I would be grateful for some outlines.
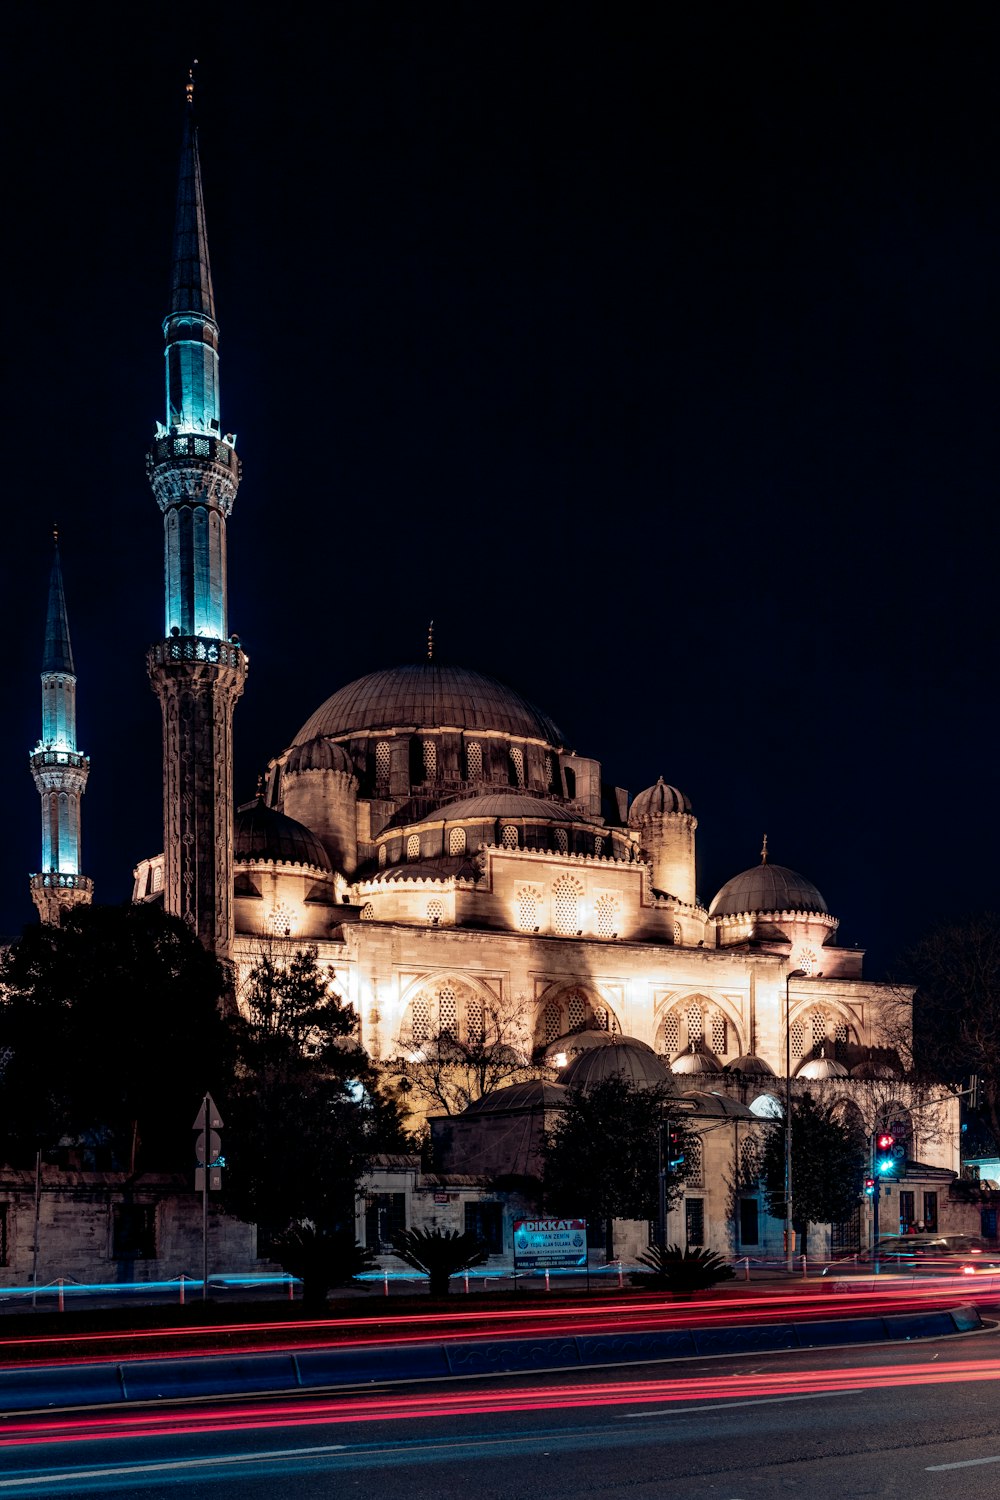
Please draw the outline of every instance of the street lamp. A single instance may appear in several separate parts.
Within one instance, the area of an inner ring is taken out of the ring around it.
[[[792,1100],[791,1077],[790,1014],[789,987],[791,980],[808,977],[805,970],[796,969],[786,975],[785,1038],[786,1081],[785,1088],[785,1235],[786,1269],[791,1274],[793,1270],[792,1194],[793,1190],[792,1163]]]

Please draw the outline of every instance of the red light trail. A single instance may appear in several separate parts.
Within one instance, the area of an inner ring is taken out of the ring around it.
[[[0,1448],[44,1444],[178,1436],[340,1424],[415,1420],[538,1411],[663,1404],[746,1401],[762,1398],[817,1396],[891,1387],[941,1385],[1000,1380],[999,1360],[936,1362],[851,1369],[817,1369],[656,1380],[540,1385],[521,1388],[342,1397],[171,1410],[13,1421],[3,1424]]]

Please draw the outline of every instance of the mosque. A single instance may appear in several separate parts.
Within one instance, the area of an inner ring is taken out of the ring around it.
[[[170,308],[165,320],[166,410],[146,462],[150,483],[165,524],[164,637],[150,649],[147,669],[163,715],[164,849],[138,861],[133,899],[162,902],[242,974],[267,944],[279,950],[313,946],[341,997],[353,1006],[367,1052],[384,1065],[413,1056],[432,1037],[481,1037],[489,1016],[506,1016],[525,1063],[548,1063],[550,1082],[515,1086],[511,1114],[545,1108],[584,1061],[591,1078],[614,1071],[696,1094],[721,1120],[733,1101],[750,1121],[781,1114],[786,1075],[855,1109],[865,1080],[893,1078],[908,1041],[909,1015],[896,990],[864,978],[862,951],[838,946],[838,920],[813,881],[770,860],[765,843],[759,863],[732,876],[706,905],[697,894],[696,814],[684,792],[663,779],[633,795],[604,781],[599,760],[572,745],[545,711],[493,677],[437,659],[431,632],[425,657],[337,687],[319,706],[303,705],[303,727],[270,763],[255,800],[233,811],[233,712],[248,680],[248,657],[228,626],[226,536],[242,466],[220,412],[219,345],[195,125],[188,104],[178,193]],[[57,554],[53,570],[43,675],[43,732],[30,764],[42,801],[42,871],[32,876],[32,893],[44,921],[93,893],[80,861],[80,809],[89,764],[74,740],[75,673]],[[896,1218],[926,1218],[926,1198],[958,1169],[957,1105],[911,1111],[901,1082],[887,1105],[916,1175]],[[711,1224],[722,1215],[705,1183],[685,1192]],[[682,1206],[688,1239],[697,1238],[698,1213]]]

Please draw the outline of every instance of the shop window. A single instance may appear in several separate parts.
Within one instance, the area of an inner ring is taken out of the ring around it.
[[[902,1235],[908,1233],[915,1221],[915,1193],[910,1190],[901,1190],[899,1194],[899,1230]]]

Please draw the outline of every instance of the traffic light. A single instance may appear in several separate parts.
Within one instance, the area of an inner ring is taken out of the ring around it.
[[[898,1163],[895,1151],[896,1139],[892,1132],[884,1131],[877,1135],[876,1142],[875,1171],[881,1176],[887,1176],[892,1175],[896,1172]]]
[[[874,1196],[876,1185],[876,1179],[872,1177],[865,1178],[865,1192],[866,1196]]]
[[[685,1160],[685,1147],[683,1131],[679,1123],[669,1119],[665,1122],[664,1129],[666,1144],[665,1156],[667,1169],[673,1172],[682,1170]]]

